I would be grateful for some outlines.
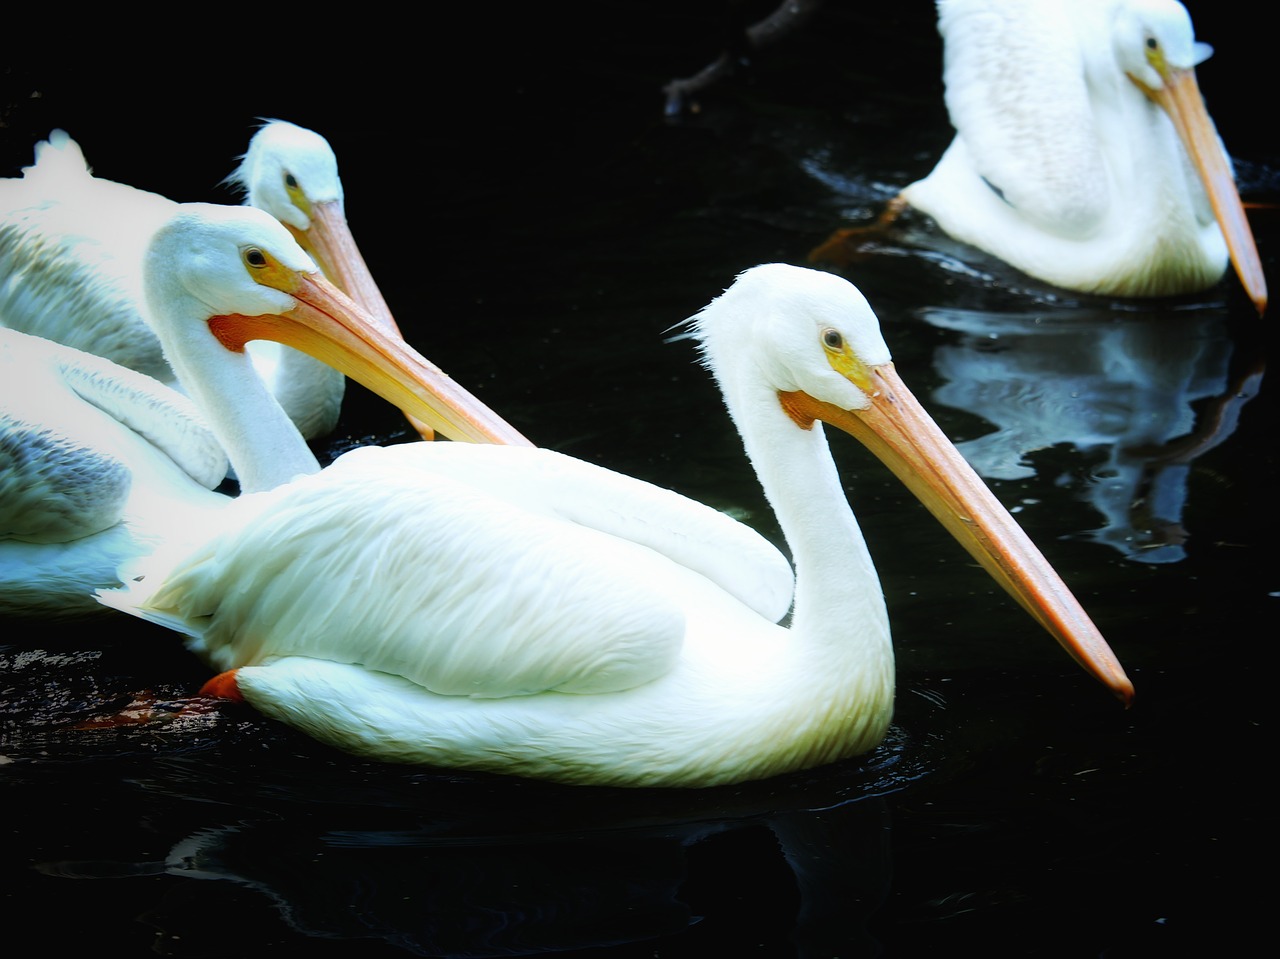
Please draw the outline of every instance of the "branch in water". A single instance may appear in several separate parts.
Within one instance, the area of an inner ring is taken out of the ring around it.
[[[689,105],[690,97],[732,73],[736,65],[746,54],[774,43],[800,28],[822,4],[823,0],[785,0],[768,16],[742,30],[740,42],[721,52],[716,59],[692,76],[674,79],[663,87],[666,98],[664,112],[667,117],[679,116],[689,109],[697,109]]]

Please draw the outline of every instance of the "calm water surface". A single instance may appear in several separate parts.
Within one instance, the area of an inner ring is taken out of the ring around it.
[[[1138,687],[1137,706],[1124,712],[993,586],[889,474],[850,440],[831,443],[883,578],[898,649],[899,696],[893,735],[866,759],[745,786],[692,792],[591,790],[357,762],[243,710],[110,731],[74,728],[146,691],[162,699],[189,695],[207,676],[169,633],[131,622],[58,628],[6,622],[0,635],[0,777],[7,808],[0,900],[11,935],[55,956],[114,950],[188,957],[309,956],[913,956],[927,953],[1026,956],[1232,955],[1264,928],[1264,777],[1272,690],[1265,667],[1276,602],[1276,392],[1264,365],[1275,336],[1231,281],[1195,299],[1133,305],[1078,298],[1042,287],[910,223],[844,271],[876,306],[900,372],[1063,574],[1115,647]],[[616,3],[497,16],[351,29],[365,65],[328,74],[265,56],[241,64],[155,51],[42,68],[19,64],[4,75],[3,175],[16,175],[36,138],[64,125],[102,175],[185,199],[232,200],[221,184],[257,115],[288,118],[326,134],[339,154],[352,226],[409,339],[538,442],[729,508],[774,538],[778,532],[708,377],[667,331],[759,261],[797,262],[834,227],[872,214],[901,186],[926,172],[948,140],[929,4],[886,13],[831,3],[811,27],[700,98],[696,115],[663,120],[661,84],[711,59],[724,5]],[[1200,79],[1251,201],[1276,200],[1276,138],[1230,98],[1258,47],[1220,11],[1193,4],[1200,35],[1219,49]],[[356,443],[407,441],[398,416],[353,387],[338,434],[316,448],[326,458]],[[1253,222],[1274,283],[1276,219],[1264,211]],[[151,94],[173,81],[186,93],[177,110]]]

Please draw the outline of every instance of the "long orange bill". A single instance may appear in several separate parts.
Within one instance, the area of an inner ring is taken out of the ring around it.
[[[400,330],[353,237],[343,211],[337,200],[311,204],[307,211],[312,223],[310,230],[303,231],[289,226],[290,231],[298,242],[315,261],[327,278],[363,307],[389,333],[400,335]]]
[[[403,338],[397,323],[354,239],[340,203],[334,200],[312,204],[307,210],[312,226],[306,231],[287,225],[290,232],[321,269],[325,276],[365,309],[388,335]],[[433,439],[433,432],[427,423],[406,414],[414,427],[424,439]]]
[[[1128,706],[1135,690],[1112,650],[1055,570],[902,382],[890,362],[864,371],[868,382],[859,384],[872,399],[869,409],[846,410],[799,392],[780,394],[781,402],[796,422],[807,428],[818,418],[853,435],[881,459],[1003,588],[1053,636],[1079,664],[1108,687]]]
[[[1137,81],[1140,89],[1169,115],[1192,161],[1199,173],[1227,245],[1232,262],[1245,290],[1254,303],[1260,316],[1265,312],[1268,297],[1265,278],[1256,246],[1227,156],[1203,101],[1193,69],[1166,68],[1162,71],[1165,82],[1163,89],[1154,90]]]
[[[533,445],[526,437],[399,337],[389,332],[369,313],[319,273],[303,274],[286,268],[265,252],[266,264],[254,274],[257,281],[292,295],[297,305],[286,313],[257,316],[227,315],[209,318],[209,327],[227,349],[240,350],[252,339],[271,339],[300,350],[347,375],[440,434],[453,440],[527,446]]]

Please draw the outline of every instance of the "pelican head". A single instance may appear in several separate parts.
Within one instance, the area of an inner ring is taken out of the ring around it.
[[[310,229],[315,208],[329,203],[343,209],[343,190],[336,157],[328,141],[318,133],[285,121],[271,120],[263,124],[253,136],[237,170],[227,180],[244,190],[247,204],[264,210],[296,231],[304,232]]]
[[[153,314],[169,318],[160,332],[167,353],[186,383],[198,380],[201,374],[182,359],[183,355],[210,357],[209,334],[227,351],[239,354],[252,339],[271,339],[307,353],[354,379],[451,439],[530,445],[504,421],[396,335],[389,333],[373,316],[324,277],[282,225],[262,209],[192,203],[181,205],[178,213],[155,233],[147,253],[146,292]],[[190,322],[197,315],[204,323]]]
[[[835,275],[819,271],[805,271],[783,264],[768,264],[745,271],[716,302],[717,310],[704,310],[695,318],[702,359],[721,383],[760,383],[780,392],[805,391],[826,402],[848,409],[864,409],[871,404],[866,369],[890,362],[891,356],[872,308],[857,287]],[[742,362],[767,365],[755,376],[729,371],[725,366]],[[806,324],[801,338],[793,319],[804,316]]]
[[[1115,55],[1122,69],[1141,87],[1148,90],[1158,90],[1166,85],[1174,71],[1190,71],[1210,57],[1213,51],[1209,45],[1196,41],[1190,16],[1184,6],[1175,0],[1132,0],[1118,6],[1113,38]]]

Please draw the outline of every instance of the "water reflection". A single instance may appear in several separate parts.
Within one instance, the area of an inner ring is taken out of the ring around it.
[[[242,955],[252,931],[225,931],[217,901],[236,892],[188,888],[186,880],[215,880],[247,891],[294,932],[312,940],[375,940],[411,954],[452,957],[534,955],[647,942],[688,935],[715,909],[711,899],[761,883],[762,872],[784,881],[768,887],[772,910],[793,920],[779,935],[793,944],[798,957],[869,956],[883,953],[868,927],[890,891],[890,830],[885,796],[921,776],[919,749],[898,732],[866,760],[766,783],[698,791],[572,789],[500,778],[397,770],[359,764],[338,777],[318,753],[278,763],[259,780],[217,771],[205,755],[172,756],[152,768],[131,767],[128,788],[167,813],[151,826],[159,831],[183,829],[164,856],[149,860],[38,858],[33,867],[46,880],[128,883],[163,878],[166,892],[139,913],[166,955]],[[748,857],[737,875],[700,853],[725,833],[748,834]],[[98,834],[77,838],[85,851],[103,843]],[[761,852],[773,865],[762,871]]]
[[[386,833],[375,830],[321,829],[284,832],[263,824],[205,829],[178,842],[163,863],[57,862],[40,864],[43,874],[78,879],[165,874],[190,879],[228,881],[249,888],[274,907],[289,928],[309,938],[352,940],[379,939],[414,954],[437,956],[533,955],[618,945],[682,934],[699,920],[681,894],[690,874],[688,847],[717,833],[716,827],[665,836],[461,845],[441,840],[426,830]],[[883,803],[850,803],[832,810],[781,814],[768,824],[795,876],[799,898],[794,936],[800,956],[874,955],[878,950],[866,931],[870,917],[887,893],[889,875]],[[163,903],[140,917],[168,942],[200,942],[207,956],[211,932],[206,900],[185,900],[185,891],[175,888]]]
[[[938,402],[982,416],[996,430],[956,444],[981,476],[1001,481],[1031,478],[1040,470],[1034,453],[1059,445],[1071,447],[1091,463],[1082,481],[1069,474],[1046,478],[1060,485],[1079,485],[1078,494],[1101,515],[1101,525],[1082,534],[1142,563],[1174,563],[1184,558],[1188,532],[1183,523],[1193,460],[1232,436],[1243,407],[1257,394],[1263,375],[1263,359],[1236,348],[1221,310],[1129,311],[1085,307],[1031,312],[996,312],[934,307],[921,313],[929,324],[963,334],[957,342],[936,349],[933,365],[946,382],[933,394]]]
[[[884,951],[869,930],[890,889],[891,834],[886,796],[952,774],[958,744],[932,734],[948,704],[941,697],[911,698],[883,744],[866,757],[770,780],[702,790],[573,788],[506,777],[361,762],[334,753],[309,738],[239,706],[145,723],[99,727],[84,723],[137,689],[139,655],[171,680],[153,689],[158,698],[178,698],[201,670],[159,629],[153,644],[122,643],[0,658],[0,668],[22,674],[4,738],[6,782],[42,796],[37,804],[66,810],[57,830],[24,830],[10,842],[9,854],[28,865],[27,887],[76,911],[95,901],[129,901],[131,922],[154,931],[154,951],[169,956],[256,956],[286,933],[312,944],[335,941],[429,956],[536,955],[654,943],[696,949],[702,935],[717,952],[743,899],[755,905],[739,935],[771,935],[801,956],[870,956]],[[105,810],[111,828],[86,808]]]

